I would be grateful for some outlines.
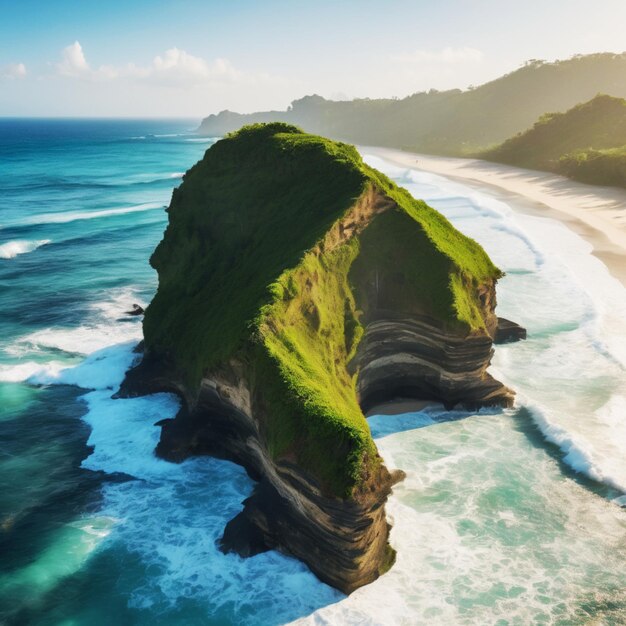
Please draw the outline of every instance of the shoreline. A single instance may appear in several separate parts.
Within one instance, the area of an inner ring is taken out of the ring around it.
[[[402,151],[397,149],[368,146],[359,146],[359,151],[376,156],[399,166],[418,171],[423,171],[444,176],[483,192],[487,189],[495,197],[510,204],[514,209],[533,216],[548,217],[561,222],[593,246],[592,253],[606,265],[610,273],[626,287],[626,189],[588,185],[554,174],[468,158],[442,157]]]
[[[423,412],[425,408],[443,406],[433,401],[405,398],[398,398],[372,406],[364,415],[368,418],[377,415],[389,415],[389,416],[401,414]]]

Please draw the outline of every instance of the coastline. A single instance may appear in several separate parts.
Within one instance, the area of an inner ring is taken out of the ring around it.
[[[626,189],[583,184],[558,175],[474,159],[433,156],[387,148],[367,146],[359,146],[359,150],[406,168],[438,174],[459,181],[470,187],[484,191],[487,187],[491,195],[510,204],[516,209],[531,215],[551,218],[562,222],[593,246],[593,254],[605,264],[613,276],[626,286]]]
[[[416,412],[420,412],[429,407],[434,406],[442,406],[433,401],[410,399],[398,398],[398,399],[375,405],[368,410],[365,415],[369,418],[375,415],[389,415],[389,416]]]
[[[30,242],[49,237],[56,243],[0,262],[1,280],[15,287],[7,292],[7,323],[0,369],[16,382],[5,382],[7,418],[0,421],[10,453],[3,460],[7,485],[3,495],[12,515],[4,536],[14,555],[0,564],[6,619],[36,623],[49,620],[52,597],[55,615],[88,626],[92,615],[109,614],[111,623],[163,621],[173,625],[205,620],[222,623],[291,623],[299,625],[358,623],[495,623],[504,613],[510,620],[528,624],[539,619],[575,620],[594,611],[599,621],[618,619],[626,607],[624,560],[626,556],[626,498],[574,468],[594,470],[596,459],[615,468],[610,477],[622,476],[626,377],[611,355],[625,340],[626,294],[573,231],[560,223],[529,218],[520,207],[523,197],[510,195],[515,214],[487,210],[508,192],[478,182],[455,197],[455,184],[431,175],[452,218],[462,218],[478,241],[498,241],[499,249],[511,253],[510,266],[529,269],[501,283],[500,300],[511,320],[533,319],[530,342],[497,346],[493,373],[521,390],[519,404],[531,403],[535,412],[481,412],[466,419],[447,419],[442,406],[430,405],[425,414],[371,419],[370,427],[384,465],[406,472],[386,505],[396,563],[385,575],[347,597],[319,581],[300,561],[273,550],[245,559],[218,549],[226,524],[241,512],[255,485],[243,467],[218,458],[194,457],[180,464],[167,463],[153,454],[158,437],[156,422],[177,416],[181,405],[171,394],[114,400],[110,395],[137,356],[131,348],[141,335],[141,318],[122,316],[132,302],[146,303],[154,292],[154,271],[145,261],[162,234],[164,216],[130,213],[107,219],[25,225],[19,234]],[[119,200],[131,207],[138,192],[160,198],[172,190],[145,168],[145,162],[160,162],[159,170],[175,172],[202,157],[206,145],[163,136],[144,143],[95,140],[90,159],[70,126],[58,145],[44,138],[24,161],[27,185],[6,188],[7,198],[28,200],[29,206],[45,205],[48,213],[99,211],[110,202],[110,184],[119,185]],[[70,172],[86,184],[70,194],[61,175],[39,186],[41,163],[52,163],[50,172]],[[567,250],[568,240],[581,261],[571,272],[551,250]],[[379,413],[420,411],[420,405],[397,401],[370,410]],[[516,223],[545,259],[535,267],[533,251],[517,236]],[[565,242],[557,248],[548,237],[534,239],[544,227]],[[407,171],[384,162],[383,172],[394,169],[401,185]],[[109,160],[112,168],[92,179],[89,174]],[[583,288],[589,275],[595,292],[589,298]],[[41,432],[55,441],[42,452]],[[123,134],[143,135],[142,122]],[[607,329],[598,323],[609,316],[617,322]],[[89,262],[90,258],[106,259],[106,269]],[[156,134],[175,133],[164,122]],[[139,192],[133,180],[149,179]],[[534,342],[532,328],[546,329]],[[45,508],[33,507],[33,494]],[[593,457],[578,456],[591,448]]]

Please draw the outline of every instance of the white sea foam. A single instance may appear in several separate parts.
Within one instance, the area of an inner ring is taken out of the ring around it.
[[[186,141],[192,143],[215,143],[217,140],[217,138],[211,138],[201,137],[199,138],[189,138],[184,141]]]
[[[173,180],[180,179],[184,176],[185,172],[180,172],[168,172],[158,173],[154,172],[134,174],[116,179],[116,182],[126,184],[147,184]]]
[[[43,376],[55,377],[63,368],[65,364],[60,361],[51,361],[44,363],[33,361],[27,361],[12,365],[0,364],[0,382],[8,382],[13,383],[29,381],[32,378],[45,377]]]
[[[72,360],[24,361],[10,365],[4,364],[0,365],[0,382],[26,382],[36,385],[63,384],[72,385],[87,389],[115,389],[124,373],[132,364],[137,355],[132,352],[137,343],[136,339],[124,343],[111,345],[96,350],[78,364],[72,364]],[[62,350],[68,352],[75,352],[84,351],[87,344],[97,345],[106,341],[103,337],[99,337],[97,328],[88,330],[81,328],[74,331],[59,332],[50,336],[42,332],[42,341],[47,340],[47,348],[61,340]],[[86,338],[81,343],[81,337]],[[69,348],[77,348],[70,351]]]
[[[437,420],[449,414],[434,408],[422,416],[377,416],[371,419],[374,431],[387,433],[376,442],[387,466],[403,468],[408,478],[396,486],[386,508],[392,526],[390,540],[397,553],[396,563],[387,574],[338,603],[332,604],[294,622],[299,625],[340,624],[461,624],[470,625],[497,624],[504,614],[512,624],[553,623],[559,619],[572,624],[583,593],[598,597],[598,590],[620,583],[624,576],[618,573],[624,518],[619,509],[591,503],[584,488],[561,480],[557,465],[516,430],[514,415],[492,413],[436,424]],[[598,568],[598,550],[603,552],[604,564]],[[587,530],[581,534],[578,524],[584,524]]]
[[[11,259],[19,255],[28,253],[33,251],[40,247],[52,243],[48,238],[43,240],[17,240],[8,242],[0,245],[0,259]]]
[[[186,137],[191,133],[166,133],[164,134],[154,134],[138,136],[131,136],[130,139],[137,140],[143,140],[148,138],[163,138],[182,137]]]
[[[6,352],[12,356],[24,357],[29,354],[52,350],[65,352],[69,354],[86,355],[114,344],[132,340],[139,341],[141,337],[141,329],[138,321],[120,323],[112,325],[105,322],[98,322],[94,320],[78,327],[66,328],[48,328],[25,335],[6,348]]]
[[[549,410],[528,403],[524,404],[529,410],[533,419],[547,440],[559,447],[565,455],[562,460],[574,470],[595,480],[606,484],[626,494],[626,475],[624,469],[624,446],[626,442],[626,398],[620,395],[612,395],[606,404],[590,413],[588,427],[575,430],[562,425],[562,421]]]
[[[153,202],[127,207],[116,208],[94,211],[71,211],[55,213],[45,213],[31,216],[12,225],[58,224],[84,220],[96,219],[139,212],[149,211],[163,208],[163,204]]]
[[[139,140],[168,138],[183,137],[188,137],[194,134],[194,129],[190,129],[190,131],[186,133],[176,133],[154,134],[135,136],[130,137],[131,140]],[[215,141],[219,138],[202,138],[202,141]],[[191,139],[187,139],[187,141],[198,141],[198,138],[193,138]]]
[[[47,368],[33,372],[27,377],[27,382],[38,385],[57,384],[67,384],[87,389],[114,390],[120,385],[120,374],[129,369],[138,356],[132,352],[137,342],[130,342],[126,344],[113,345],[90,354],[85,360],[75,366],[60,368],[56,365],[52,368]]]
[[[593,461],[593,450],[584,442],[556,422],[545,409],[526,404],[535,422],[539,427],[545,438],[552,443],[556,444],[565,454],[564,461],[576,471],[582,473],[599,482],[606,482],[611,483],[610,477],[606,477],[600,468]],[[626,492],[626,485],[620,488]],[[614,485],[619,489],[619,485]]]
[[[37,356],[39,361],[43,352],[51,351],[59,351],[74,355],[87,355],[110,346],[130,342],[138,342],[142,337],[140,317],[126,317],[126,313],[134,302],[144,307],[144,303],[133,288],[120,288],[101,295],[102,299],[93,303],[90,312],[80,326],[67,328],[59,327],[42,329],[21,337],[4,349],[10,356],[24,358]],[[21,366],[14,368],[17,376]],[[27,376],[20,380],[26,380]],[[124,322],[119,321],[124,318]]]
[[[499,299],[506,307],[507,299],[514,303],[518,320],[529,328],[530,338],[526,345],[501,347],[497,350],[494,362],[503,375],[520,394],[519,401],[528,403],[532,409],[532,416],[546,438],[563,449],[565,462],[574,470],[626,492],[626,424],[622,392],[626,383],[624,366],[626,354],[624,326],[626,294],[620,283],[610,276],[605,266],[590,254],[590,247],[561,225],[536,218],[519,218],[524,220],[532,238],[545,252],[546,265],[531,275],[512,277],[504,281],[499,290]],[[520,292],[509,295],[507,284]]]

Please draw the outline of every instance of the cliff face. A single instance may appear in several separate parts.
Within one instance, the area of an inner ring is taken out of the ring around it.
[[[240,463],[257,483],[252,494],[244,503],[242,512],[227,525],[221,543],[223,551],[234,551],[245,557],[276,548],[304,561],[321,580],[347,593],[374,580],[391,566],[396,555],[388,544],[388,525],[385,518],[384,504],[394,482],[402,477],[401,472],[390,473],[380,462],[374,472],[364,478],[362,487],[353,497],[342,499],[334,496],[310,473],[302,469],[293,453],[276,458],[269,449],[263,425],[267,420],[269,407],[262,387],[256,387],[253,380],[259,376],[247,364],[233,360],[204,380],[192,403],[185,402],[176,419],[162,422],[162,433],[156,454],[168,460],[179,462],[190,456],[210,455]],[[133,395],[153,392],[155,388],[164,391],[180,392],[178,384],[172,381],[170,372],[158,371],[159,362],[146,357],[141,365],[129,374],[121,395]]]
[[[281,123],[248,127],[211,147],[173,195],[168,228],[151,261],[159,273],[159,289],[144,318],[145,351],[142,363],[128,374],[121,395],[174,391],[184,400],[177,419],[165,421],[157,454],[174,461],[204,453],[239,462],[258,483],[239,516],[227,524],[222,541],[223,549],[246,555],[276,548],[302,559],[323,580],[347,593],[383,574],[394,562],[383,505],[400,473],[390,474],[379,457],[362,410],[374,402],[401,396],[440,400],[449,406],[512,405],[513,393],[486,374],[498,322],[495,316],[495,283],[500,274],[477,244],[459,233],[442,216],[363,163],[353,147],[314,137]]]

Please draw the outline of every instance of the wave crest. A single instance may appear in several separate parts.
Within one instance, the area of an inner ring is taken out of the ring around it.
[[[40,247],[51,243],[51,240],[47,239],[43,240],[17,240],[8,242],[4,244],[0,245],[0,259],[11,259],[19,255],[28,253],[33,251]]]
[[[165,208],[163,204],[152,202],[129,207],[115,208],[96,211],[71,211],[56,213],[46,213],[32,216],[17,224],[12,224],[12,226],[19,225],[31,225],[67,223],[82,220],[96,219],[100,218]]]

